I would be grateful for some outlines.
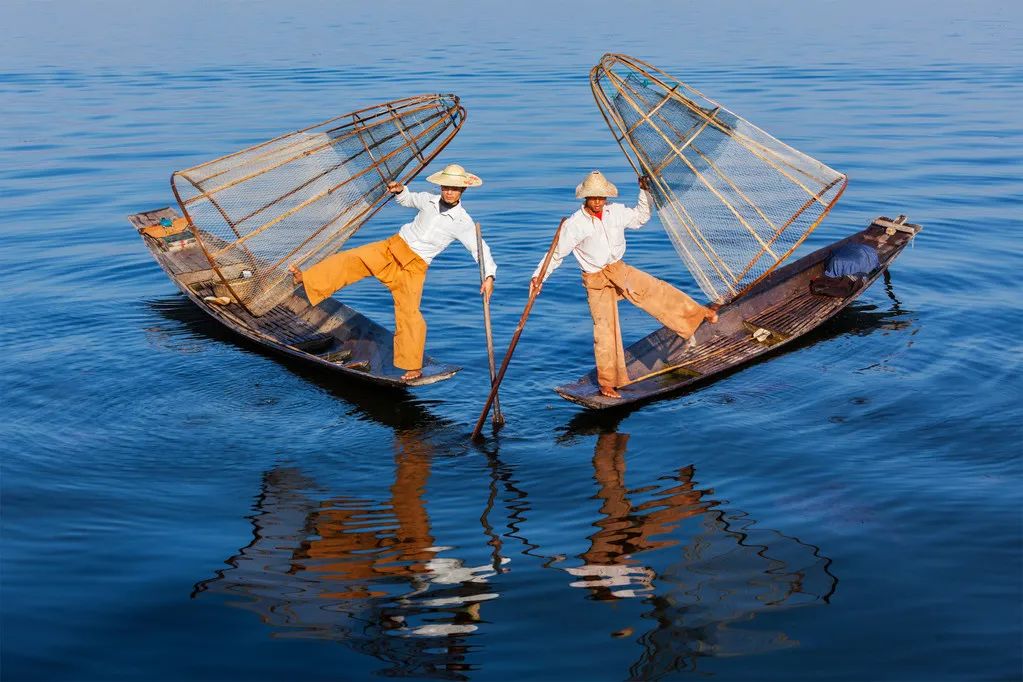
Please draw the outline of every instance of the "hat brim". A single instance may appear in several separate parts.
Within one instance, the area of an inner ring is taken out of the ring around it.
[[[576,199],[582,199],[596,197],[614,198],[618,197],[618,189],[613,185],[601,187],[586,187],[579,185],[576,189]]]
[[[464,175],[453,175],[440,171],[427,177],[427,181],[436,185],[466,188],[479,186],[483,184],[482,179],[472,174],[467,173]]]

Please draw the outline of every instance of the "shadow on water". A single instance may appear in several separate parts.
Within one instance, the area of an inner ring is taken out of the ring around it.
[[[275,353],[239,334],[234,333],[213,320],[181,294],[145,302],[149,309],[161,317],[184,326],[194,336],[234,345],[272,359],[297,376],[355,407],[361,416],[394,429],[439,429],[453,427],[454,423],[431,412],[404,388],[364,383],[325,371],[320,367],[283,354]]]
[[[489,547],[490,562],[473,567],[460,557],[474,550],[443,545],[430,518],[425,494],[437,448],[424,431],[395,434],[393,479],[385,492],[328,490],[300,468],[281,465],[266,472],[251,517],[252,539],[210,577],[194,585],[192,598],[225,597],[225,604],[255,613],[272,629],[272,637],[317,639],[337,642],[385,663],[378,675],[462,680],[482,667],[483,641],[472,639],[492,627],[499,611],[488,604],[502,598],[530,600],[530,595],[513,593],[536,582],[522,578],[538,570],[562,573],[566,592],[586,591],[583,638],[605,638],[598,623],[625,618],[610,635],[633,640],[637,647],[629,679],[655,679],[678,670],[695,670],[700,657],[750,655],[799,645],[785,634],[753,623],[758,614],[828,603],[839,584],[830,560],[816,546],[772,530],[757,528],[755,521],[697,485],[693,466],[676,468],[650,481],[625,482],[627,433],[603,433],[596,440],[592,467],[600,508],[594,515],[587,549],[571,559],[527,540],[533,509],[512,468],[492,452],[488,454],[489,483],[480,487],[480,542]],[[502,578],[511,567],[513,547],[524,557],[513,564],[525,574],[510,584]],[[615,608],[624,599],[641,606],[639,612]]]
[[[845,336],[867,336],[879,331],[897,331],[911,329],[916,321],[913,311],[905,310],[895,293],[890,272],[886,270],[883,275],[884,292],[893,305],[883,310],[874,304],[855,301],[817,328],[793,341],[773,351],[760,356],[753,360],[709,377],[704,381],[698,381],[676,391],[645,400],[603,410],[584,410],[574,415],[566,425],[559,430],[558,442],[566,442],[575,436],[616,431],[621,422],[631,414],[652,402],[675,399],[702,389],[718,381],[750,368],[786,355],[804,350],[821,343]]]

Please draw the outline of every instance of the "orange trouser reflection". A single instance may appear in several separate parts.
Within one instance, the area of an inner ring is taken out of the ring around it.
[[[397,435],[397,450],[395,479],[383,507],[393,518],[393,526],[383,530],[376,524],[366,522],[380,511],[379,501],[344,498],[322,502],[321,508],[310,515],[306,525],[315,532],[315,537],[308,540],[298,558],[320,560],[312,570],[330,575],[332,579],[355,581],[391,576],[412,578],[425,572],[428,562],[436,556],[424,495],[430,473],[431,449],[413,434],[406,432]],[[347,598],[378,596],[383,593],[368,591],[361,593],[351,587]],[[303,566],[302,561],[296,561],[295,566]]]

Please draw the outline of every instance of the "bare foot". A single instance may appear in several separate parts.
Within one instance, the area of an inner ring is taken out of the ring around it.
[[[303,280],[302,274],[295,264],[290,264],[288,270],[291,274],[295,285],[301,284]]]
[[[710,323],[714,324],[718,322],[718,312],[717,314],[718,307],[713,304],[707,308],[708,312],[705,316],[705,320]]]
[[[404,373],[401,377],[401,381],[411,381],[420,378],[422,375],[422,369],[417,369],[415,370],[409,370]]]
[[[616,391],[614,387],[606,386],[600,386],[599,389],[601,395],[611,398],[621,398],[621,394]]]

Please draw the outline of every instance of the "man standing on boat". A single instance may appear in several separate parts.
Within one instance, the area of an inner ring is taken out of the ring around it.
[[[622,259],[626,249],[624,229],[638,229],[649,221],[651,200],[647,178],[639,177],[639,198],[635,208],[607,202],[608,197],[618,197],[618,189],[595,169],[576,189],[576,198],[584,200],[581,208],[565,221],[544,280],[557,268],[569,253],[574,254],[583,272],[582,277],[593,321],[594,350],[599,388],[602,395],[613,398],[621,398],[616,388],[629,382],[624,355],[618,315],[618,300],[624,298],[639,307],[685,339],[689,339],[703,321],[717,322],[717,313],[712,309],[699,305],[687,295],[669,284],[626,264]],[[542,261],[533,274],[530,285],[532,291],[538,291],[543,285],[538,279]]]
[[[456,239],[479,261],[474,222],[461,203],[461,196],[466,188],[482,185],[482,180],[455,163],[428,177],[427,181],[441,186],[440,195],[425,192],[413,193],[398,182],[389,182],[387,187],[400,205],[420,210],[415,219],[401,227],[398,233],[387,239],[337,253],[301,272],[293,263],[289,268],[296,284],[301,283],[310,302],[315,305],[345,286],[372,275],[391,291],[394,302],[395,323],[394,344],[394,365],[405,371],[401,380],[411,381],[421,377],[427,327],[419,308],[427,270],[432,260]],[[482,248],[486,276],[480,290],[488,301],[492,293],[497,267],[485,242]]]

